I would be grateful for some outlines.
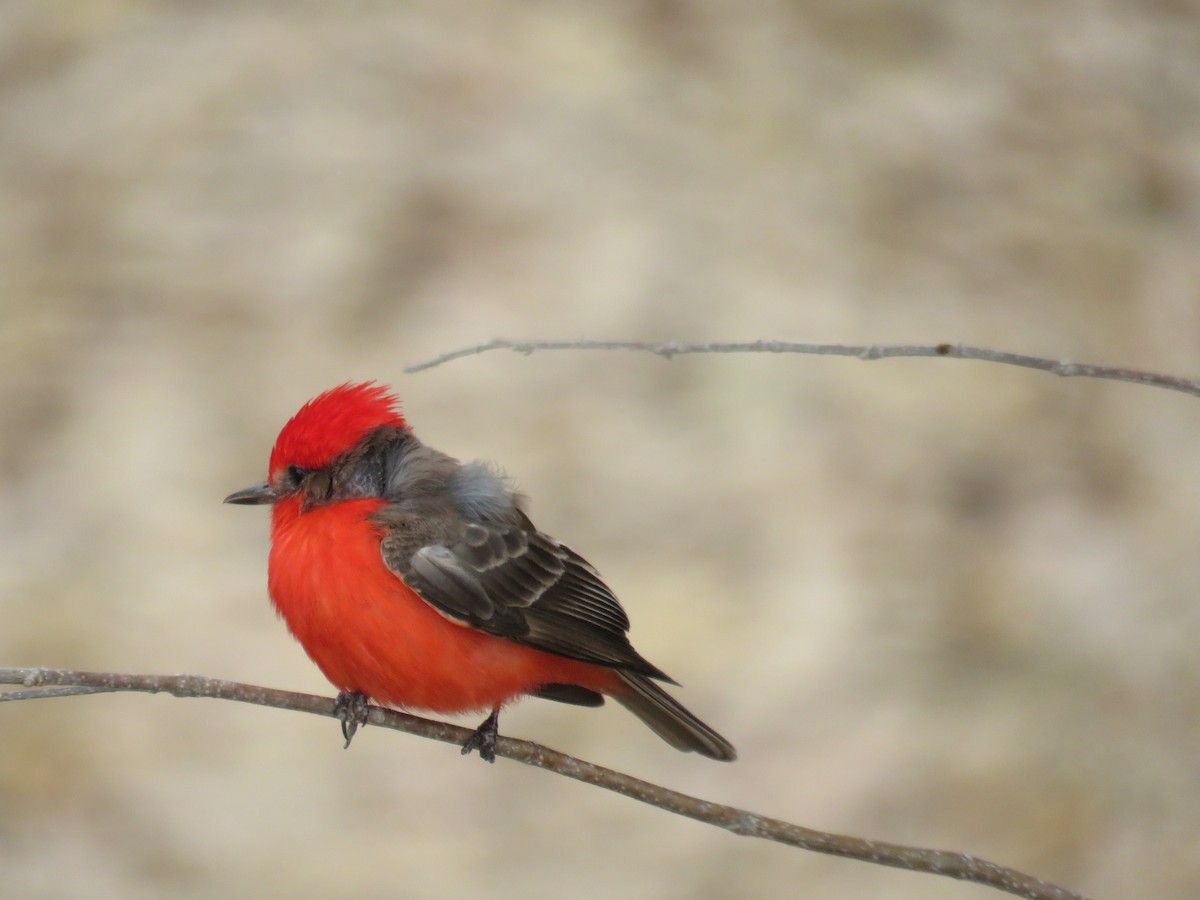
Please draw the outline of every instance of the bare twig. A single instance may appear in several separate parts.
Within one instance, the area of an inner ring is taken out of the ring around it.
[[[565,341],[514,341],[498,339],[442,354],[430,360],[408,366],[404,371],[410,374],[433,368],[459,358],[505,348],[526,355],[536,351],[557,350],[626,350],[648,352],[669,359],[677,355],[713,353],[784,353],[844,356],[867,360],[901,357],[943,357],[979,360],[1040,370],[1063,377],[1084,377],[1116,380],[1180,391],[1200,398],[1200,381],[1139,370],[1062,361],[959,344],[944,343],[933,345],[857,345],[819,344],[772,341],[705,343],[581,340]]]
[[[40,699],[45,699],[55,697],[62,697],[111,692],[111,688],[79,686],[81,687],[62,687],[20,690],[0,692],[0,702]]]
[[[769,840],[811,851],[972,882],[1032,900],[1082,900],[1082,896],[1017,871],[967,854],[906,846],[822,832],[685,795],[526,741],[501,737],[496,746],[497,755],[545,769],[744,836]],[[199,676],[103,673],[37,668],[0,668],[0,684],[15,684],[31,690],[51,685],[95,691],[132,691],[223,699],[335,717],[335,700]],[[371,724],[460,745],[472,734],[468,729],[371,706],[368,720]],[[6,695],[30,700],[36,693],[28,690]],[[48,690],[40,696],[58,696]]]

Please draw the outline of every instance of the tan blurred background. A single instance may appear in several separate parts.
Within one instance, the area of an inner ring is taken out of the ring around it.
[[[0,3],[0,664],[205,674],[315,692],[330,690],[272,614],[265,595],[266,512],[221,506],[224,494],[260,478],[278,427],[311,394],[351,378],[395,383],[421,436],[455,455],[500,460],[532,498],[535,521],[588,555],[626,602],[639,649],[686,685],[681,697],[740,747],[732,767],[674,753],[620,709],[581,710],[530,701],[507,712],[503,729],[686,791],[841,833],[973,852],[1105,898],[1200,896],[1200,552],[1200,404],[1180,394],[951,360],[858,361],[796,356],[659,358],[602,353],[486,354],[406,377],[403,366],[490,337],[975,343],[1053,357],[1200,373],[1200,8],[1189,2],[950,3],[946,2],[351,3],[15,2]],[[754,843],[505,761],[490,768],[445,746],[368,729],[345,754],[333,721],[224,703],[116,695],[0,707],[0,895],[7,897],[814,897],[985,898],[985,889]]]

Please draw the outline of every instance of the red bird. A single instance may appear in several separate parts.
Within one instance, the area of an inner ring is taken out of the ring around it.
[[[525,513],[523,499],[492,466],[479,462],[463,463],[420,442],[399,412],[399,401],[379,384],[342,384],[306,403],[281,430],[270,456],[268,481],[227,496],[227,503],[273,505],[268,589],[277,611],[314,662],[339,691],[339,712],[348,744],[365,715],[368,698],[389,706],[448,714],[491,710],[464,748],[493,761],[500,707],[525,694],[589,707],[601,705],[605,694],[622,704],[673,747],[729,762],[736,756],[733,746],[654,683],[672,680],[635,651],[628,639],[629,620],[616,598],[587,560],[536,528]]]

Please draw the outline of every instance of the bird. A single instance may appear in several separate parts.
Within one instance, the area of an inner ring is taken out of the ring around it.
[[[629,618],[615,595],[588,560],[532,524],[525,499],[497,466],[481,461],[462,462],[421,442],[406,421],[397,396],[386,385],[372,381],[339,385],[307,401],[283,427],[270,453],[267,480],[226,496],[225,503],[272,506],[267,588],[273,605],[297,641],[339,693],[336,709],[348,747],[371,702],[394,708],[444,714],[489,713],[461,749],[494,762],[501,707],[527,695],[582,706],[600,706],[608,696],[629,710],[672,747],[722,761],[735,760],[736,748],[659,686],[677,683],[636,651],[628,639]]]

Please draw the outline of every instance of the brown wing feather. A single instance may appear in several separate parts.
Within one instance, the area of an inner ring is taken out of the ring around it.
[[[448,617],[491,634],[566,657],[635,672],[666,681],[672,680],[636,652],[627,639],[629,620],[613,593],[587,561],[564,545],[537,530],[523,513],[516,511],[509,521],[466,524],[457,540],[438,540],[424,532],[412,515],[393,510],[377,516],[385,531],[381,546],[384,563],[416,593]]]

